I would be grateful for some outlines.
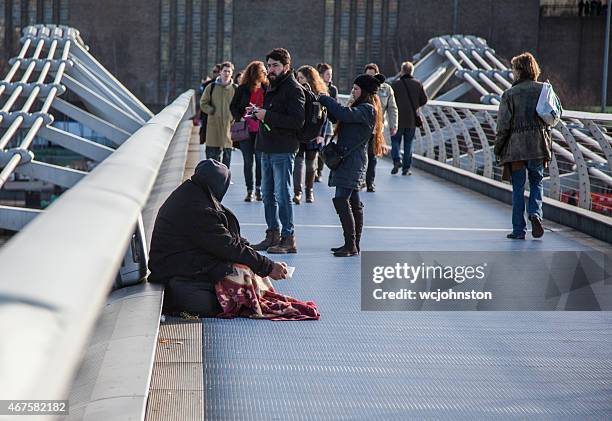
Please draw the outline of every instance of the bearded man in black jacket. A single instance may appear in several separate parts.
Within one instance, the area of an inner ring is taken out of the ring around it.
[[[165,284],[163,313],[168,314],[176,314],[183,311],[198,314],[202,317],[213,317],[222,312],[215,293],[214,284],[233,272],[232,263],[238,263],[248,266],[256,274],[263,277],[268,276],[273,279],[284,279],[287,275],[287,266],[283,263],[275,262],[260,254],[251,248],[247,240],[241,237],[239,223],[235,215],[221,203],[230,183],[231,174],[226,166],[214,160],[209,159],[200,162],[196,167],[194,175],[179,186],[166,200],[159,210],[152,235],[149,257],[149,282]]]
[[[295,78],[291,66],[291,58],[289,52],[281,47],[269,52],[266,59],[270,84],[265,93],[263,107],[256,110],[247,107],[261,123],[256,141],[256,150],[261,152],[262,176],[262,192],[265,216],[267,226],[266,239],[252,247],[256,250],[265,250],[269,253],[296,253],[297,249],[294,232],[293,211],[291,202],[293,165],[295,156],[299,148],[298,131],[303,128],[305,117],[305,96],[302,88]]]

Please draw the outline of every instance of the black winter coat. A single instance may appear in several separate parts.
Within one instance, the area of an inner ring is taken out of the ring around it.
[[[375,111],[374,106],[368,103],[362,103],[352,107],[341,106],[337,101],[327,96],[321,96],[319,100],[322,104],[340,125],[337,142],[340,152],[344,154],[354,146],[362,142],[362,146],[344,158],[339,168],[330,172],[328,185],[353,189],[359,189],[364,180],[368,162],[367,150],[368,146],[368,141],[374,130],[375,124]]]
[[[260,124],[256,142],[256,150],[268,153],[296,153],[299,148],[299,140],[296,132],[303,127],[305,118],[305,96],[301,87],[294,77],[292,69],[278,79],[271,82],[265,93],[263,108],[267,110],[264,122],[270,129],[266,128],[264,124]]]
[[[416,128],[416,119],[415,114],[416,110],[427,103],[428,99],[421,82],[408,75],[402,76],[391,85],[394,92],[396,102],[398,109],[398,129],[409,128]]]
[[[249,87],[246,85],[239,85],[236,90],[234,96],[230,105],[230,110],[235,121],[241,121],[245,113],[245,109],[250,105],[250,99],[251,93]]]
[[[272,270],[273,262],[269,259],[253,250],[245,239],[241,238],[238,220],[230,210],[223,206],[220,202],[229,185],[229,172],[226,167],[211,160],[206,160],[199,164],[195,174],[176,189],[167,199],[158,212],[153,231],[149,256],[150,282],[166,284],[172,277],[180,277],[213,283],[219,281],[232,272],[232,263],[240,263],[248,266],[260,276],[267,276]]]
[[[337,99],[338,91],[337,87],[334,84],[330,82],[328,85],[328,90],[329,96],[333,98],[333,99]]]

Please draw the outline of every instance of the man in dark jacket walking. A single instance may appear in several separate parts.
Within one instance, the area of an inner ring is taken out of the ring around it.
[[[402,175],[411,175],[412,147],[417,125],[417,112],[420,107],[426,104],[428,99],[421,83],[413,77],[414,66],[411,62],[407,61],[402,64],[400,78],[393,83],[392,86],[394,92],[398,110],[398,128],[396,134],[391,136],[392,148],[391,153],[394,163],[391,174],[397,174],[400,168],[402,169]],[[400,149],[402,138],[404,142],[403,153],[403,159],[400,155]]]
[[[294,231],[293,212],[291,202],[291,189],[293,162],[299,147],[298,131],[303,127],[305,116],[305,96],[301,87],[294,77],[291,67],[291,58],[288,51],[279,47],[266,55],[270,85],[265,94],[263,108],[255,110],[253,114],[261,122],[256,142],[256,150],[261,152],[262,174],[262,193],[267,226],[266,239],[252,247],[256,250],[266,250],[270,253],[297,253]],[[282,223],[282,232],[279,230]]]
[[[285,264],[272,261],[253,250],[245,239],[240,236],[240,227],[237,219],[231,211],[220,203],[230,184],[230,172],[225,165],[213,160],[206,160],[199,163],[193,176],[178,187],[167,199],[158,212],[152,235],[149,257],[149,282],[166,285],[164,300],[164,314],[174,314],[184,311],[206,317],[213,317],[222,312],[215,293],[214,284],[233,272],[232,263],[244,264],[259,276],[269,276],[273,279],[283,279],[287,273]]]

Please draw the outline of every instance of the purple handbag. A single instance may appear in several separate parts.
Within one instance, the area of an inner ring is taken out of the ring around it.
[[[237,121],[231,124],[231,138],[233,142],[239,142],[247,140],[250,138],[247,121]]]

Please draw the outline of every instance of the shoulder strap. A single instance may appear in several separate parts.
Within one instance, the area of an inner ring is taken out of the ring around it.
[[[371,136],[372,135],[368,135],[364,140],[360,142],[356,145],[350,148],[343,156],[344,157],[348,156],[349,155],[361,147],[366,143],[368,142]]]
[[[214,107],[213,100],[213,93],[216,83],[214,80],[211,84],[210,97],[210,101],[212,106],[213,105]]]

